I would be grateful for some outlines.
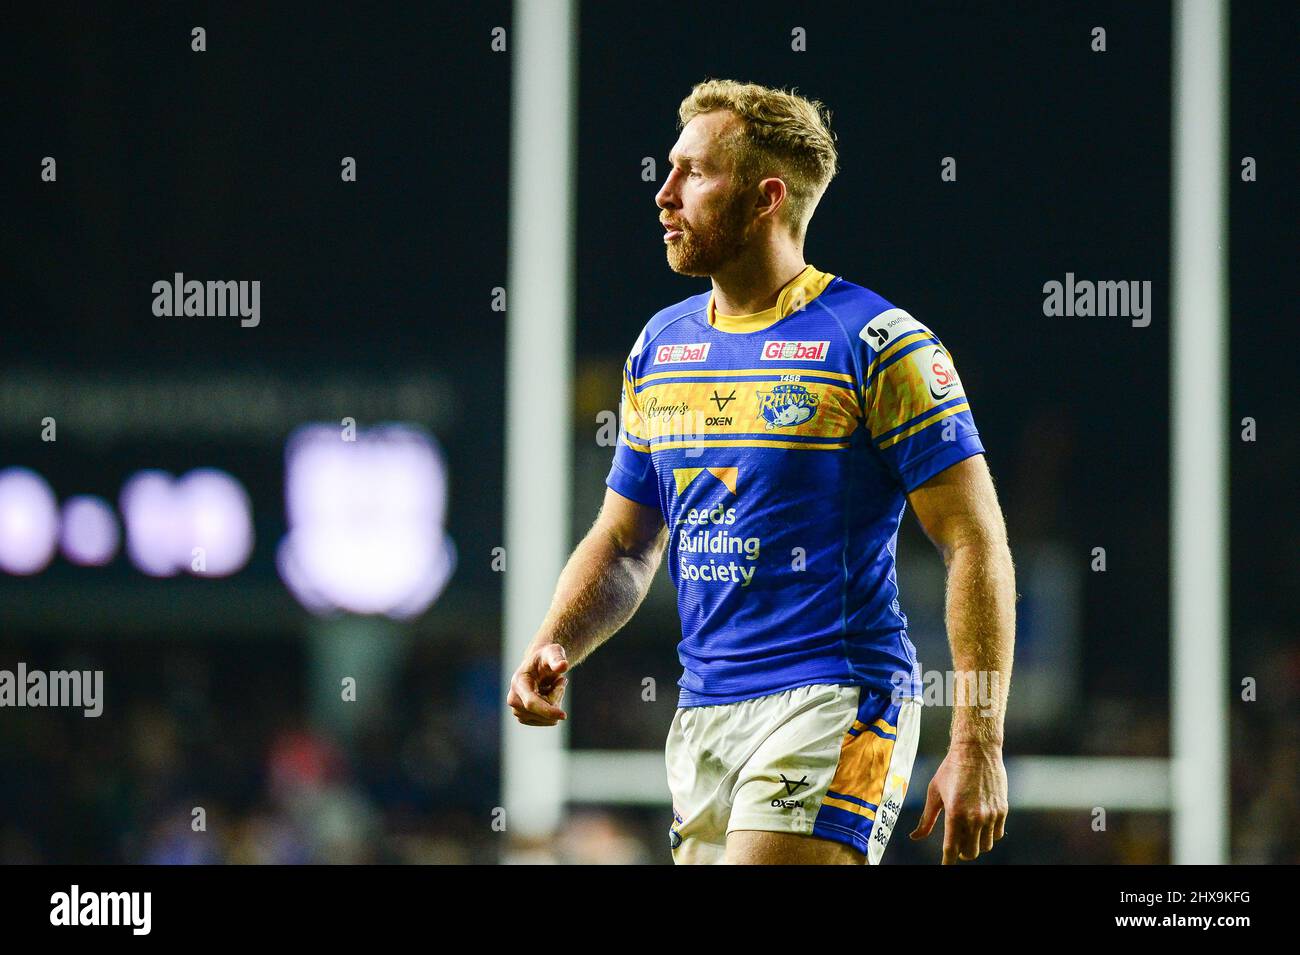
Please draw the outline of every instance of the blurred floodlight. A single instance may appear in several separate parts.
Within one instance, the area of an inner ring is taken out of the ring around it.
[[[178,571],[175,564],[177,519],[174,513],[172,488],[173,478],[168,472],[150,469],[136,473],[125,484],[119,497],[119,506],[127,532],[127,554],[134,565],[145,573],[154,576],[172,576]]]
[[[391,424],[356,433],[356,441],[346,441],[335,425],[305,425],[291,435],[286,450],[286,508],[289,530],[278,551],[277,561],[282,579],[304,606],[318,614],[339,610],[405,619],[420,615],[441,594],[455,565],[455,548],[444,530],[447,489],[445,462],[437,442],[425,431],[411,426]]]
[[[44,569],[52,559],[57,547],[59,531],[59,517],[57,500],[47,481],[29,468],[11,467],[0,472],[0,570],[13,574],[34,574]]]
[[[103,566],[112,560],[117,551],[120,541],[120,533],[117,520],[111,506],[102,498],[91,495],[76,495],[66,500],[62,510],[61,550],[63,555],[69,562],[84,566]]]
[[[217,469],[206,468],[192,470],[182,477],[175,486],[176,508],[183,530],[179,567],[192,566],[194,548],[202,548],[205,555],[206,565],[201,576],[227,576],[243,568],[251,553],[254,539],[249,497],[240,483],[230,475]]]
[[[251,506],[247,493],[235,478],[218,469],[204,468],[192,470],[178,480],[162,470],[143,470],[130,478],[121,492],[119,504],[127,530],[127,554],[142,572],[155,576],[171,576],[183,571],[200,576],[228,576],[243,567],[252,551],[253,541]],[[196,548],[202,550],[203,566],[195,569]]]

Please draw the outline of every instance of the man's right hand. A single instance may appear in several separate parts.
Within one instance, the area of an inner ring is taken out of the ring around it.
[[[526,725],[552,726],[568,716],[558,705],[563,697],[567,683],[568,661],[563,647],[558,642],[543,645],[528,655],[513,676],[506,702],[519,722]]]

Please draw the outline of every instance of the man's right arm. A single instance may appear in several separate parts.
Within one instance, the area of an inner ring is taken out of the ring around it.
[[[552,725],[567,715],[557,706],[563,695],[567,669],[578,664],[627,623],[643,600],[660,563],[667,540],[667,530],[660,510],[631,500],[607,488],[603,507],[594,525],[574,551],[561,574],[549,610],[513,678],[507,701],[519,721],[531,725]]]

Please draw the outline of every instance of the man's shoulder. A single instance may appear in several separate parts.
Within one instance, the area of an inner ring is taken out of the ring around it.
[[[856,334],[875,318],[881,314],[895,309],[894,304],[873,290],[853,282],[838,274],[818,299]]]
[[[903,336],[916,337],[921,335],[932,336],[930,330],[904,309],[872,290],[840,277],[826,289],[826,307],[835,314],[849,335],[866,343],[869,353],[879,353]]]
[[[655,313],[643,327],[629,355],[630,360],[635,362],[639,355],[664,332],[682,320],[696,314],[702,314],[707,308],[710,292],[705,291],[668,306]]]

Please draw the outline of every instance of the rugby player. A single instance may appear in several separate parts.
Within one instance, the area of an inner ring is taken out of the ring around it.
[[[929,785],[913,839],[926,838],[944,811],[942,862],[976,859],[1004,835],[1008,804],[1002,745],[1014,630],[1014,571],[1001,512],[966,395],[948,351],[928,326],[875,293],[803,261],[808,222],[837,170],[838,155],[824,105],[792,93],[728,80],[707,80],[682,101],[670,173],[656,197],[670,267],[680,274],[710,278],[711,289],[660,311],[641,329],[623,369],[620,432],[601,513],[560,576],[553,603],[512,680],[506,703],[524,725],[551,726],[567,716],[560,705],[572,669],[625,624],[640,604],[666,551],[681,620],[679,699],[665,751],[673,810],[668,839],[677,863],[878,863],[900,814],[920,732],[921,675],[895,579],[898,526],[909,503],[947,568],[946,626],[957,673],[992,675],[997,698],[953,700],[949,749]]]

